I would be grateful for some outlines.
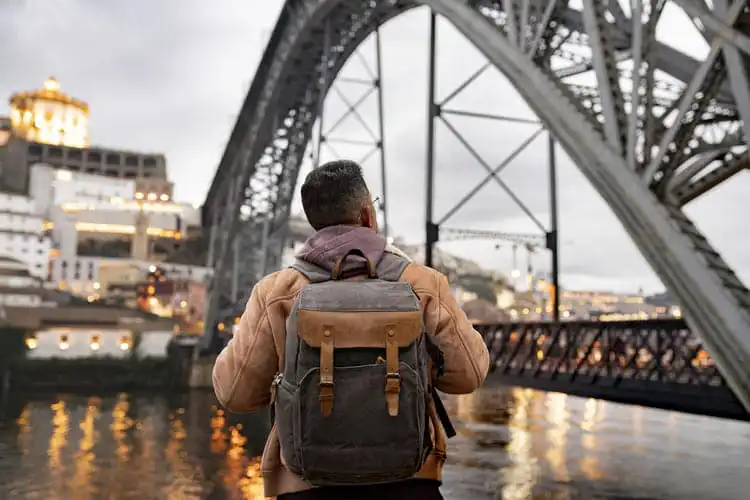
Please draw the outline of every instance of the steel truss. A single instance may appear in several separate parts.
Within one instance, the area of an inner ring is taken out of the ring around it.
[[[553,295],[551,303],[554,321],[560,321],[559,293],[558,214],[557,199],[555,142],[552,134],[548,133],[548,152],[550,207],[551,218],[549,227],[545,226],[532,212],[528,206],[514,193],[500,177],[501,172],[545,131],[544,126],[537,120],[493,114],[453,108],[448,105],[492,66],[489,62],[485,63],[443,98],[438,101],[436,97],[437,79],[437,42],[438,30],[437,15],[432,11],[429,23],[429,66],[428,125],[425,220],[425,265],[433,267],[434,246],[440,239],[441,230],[456,239],[497,239],[541,246],[542,242],[552,254],[552,271]],[[434,207],[435,191],[435,150],[436,120],[442,123],[487,173],[483,180],[468,192],[439,219],[435,221]],[[515,234],[493,231],[447,228],[442,226],[447,222],[490,182],[494,181],[539,230],[539,234]],[[537,129],[499,164],[493,168],[449,120],[450,115],[498,122],[537,125]]]
[[[323,150],[326,149],[336,159],[344,158],[338,151],[337,145],[354,146],[361,150],[356,158],[349,158],[356,160],[360,165],[364,165],[377,154],[379,162],[381,189],[377,207],[382,216],[384,236],[388,237],[387,186],[387,169],[386,164],[383,103],[382,58],[380,29],[376,28],[372,36],[374,43],[374,68],[360,47],[356,50],[351,58],[365,71],[366,77],[346,75],[346,67],[334,80],[326,73],[321,80],[324,86],[330,88],[327,95],[324,89],[320,95],[320,106],[318,114],[317,133],[311,142],[310,156],[314,168],[320,167]],[[327,101],[331,93],[345,106],[346,110],[329,125],[324,122]],[[355,119],[366,133],[367,137],[347,138],[341,130],[348,119]],[[373,94],[377,100],[377,108],[375,120],[377,124],[374,131],[362,111],[362,107]],[[342,89],[345,87],[353,87],[359,91],[357,99],[350,99]],[[330,32],[326,36],[330,44]],[[330,24],[325,28],[330,31]]]
[[[453,0],[288,0],[284,6],[229,141],[204,205],[204,223],[211,228],[209,264],[215,268],[207,333],[213,335],[218,302],[231,302],[232,242],[240,233],[243,257],[264,248],[263,268],[280,253],[280,244],[300,166],[318,114],[321,97],[357,46],[387,20],[422,4],[448,20],[505,75],[608,204],[665,285],[680,299],[692,330],[699,333],[738,398],[750,409],[750,312],[750,293],[682,210],[682,206],[747,166],[748,135],[742,124],[750,111],[747,76],[748,13],[744,1],[714,0],[710,10],[704,2],[682,0],[633,0],[629,19],[616,1],[584,0],[582,12],[568,8],[568,0],[472,0],[464,3]],[[656,41],[654,33],[666,1],[671,1],[690,13],[712,47],[706,61],[697,61]],[[583,86],[570,80],[570,75],[590,74],[596,85]],[[684,83],[659,82],[656,69]],[[243,292],[255,278],[238,279]],[[631,60],[633,69],[628,71],[619,63]],[[268,231],[259,230],[268,219]]]
[[[479,326],[491,353],[491,378],[513,385],[664,409],[748,421],[750,416],[729,388],[698,336],[690,332],[683,320],[646,320],[648,321],[608,322],[516,323]]]

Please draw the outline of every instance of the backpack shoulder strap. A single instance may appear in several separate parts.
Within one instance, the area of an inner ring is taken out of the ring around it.
[[[295,259],[295,262],[289,267],[294,269],[303,275],[312,283],[319,283],[331,280],[331,273],[320,267],[300,259]]]
[[[376,273],[379,279],[387,281],[398,281],[406,268],[411,262],[408,258],[386,250],[381,259],[376,267]],[[456,436],[456,431],[451,421],[447,411],[436,389],[433,385],[431,388],[432,398],[434,404],[436,415],[444,430],[448,439]],[[437,369],[437,377],[441,376],[444,369],[444,364],[443,353],[427,335],[427,351],[434,364]]]
[[[375,269],[378,278],[387,281],[398,281],[406,268],[410,263],[408,259],[391,252],[386,251],[382,256]]]

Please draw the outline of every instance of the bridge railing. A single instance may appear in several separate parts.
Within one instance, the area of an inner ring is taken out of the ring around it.
[[[621,402],[707,415],[746,420],[750,418],[727,385],[717,366],[706,351],[699,337],[691,332],[681,319],[662,319],[658,320],[605,322],[582,321],[489,324],[476,326],[490,349],[492,377],[509,384]]]
[[[548,322],[477,325],[490,350],[493,370],[508,374],[534,376],[546,375],[550,377],[564,375],[568,378],[604,376],[614,378],[697,385],[726,386],[723,378],[698,337],[691,332],[682,319],[659,320],[605,322],[573,321],[556,324]]]

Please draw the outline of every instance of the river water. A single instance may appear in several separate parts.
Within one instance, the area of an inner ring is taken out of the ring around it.
[[[486,387],[472,395],[446,399],[459,435],[451,441],[443,491],[447,499],[479,500],[484,499],[667,499],[750,499],[750,424],[713,419],[514,388]],[[0,499],[88,500],[151,499],[262,499],[262,488],[258,472],[258,460],[267,426],[262,415],[244,420],[244,425],[222,414],[208,391],[169,397],[137,394],[99,395],[14,396],[0,422]]]

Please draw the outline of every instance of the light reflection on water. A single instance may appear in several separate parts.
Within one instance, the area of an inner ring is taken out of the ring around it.
[[[523,389],[485,388],[470,396],[445,398],[460,435],[451,441],[444,488],[446,499],[501,499],[505,500],[613,498],[666,499],[744,499],[750,486],[750,425],[746,424],[664,412]],[[263,499],[258,459],[267,425],[263,414],[239,419],[220,410],[209,393],[168,397],[124,394],[98,397],[68,396],[16,400],[8,410],[12,418],[0,422],[0,498],[77,500],[118,499]]]

